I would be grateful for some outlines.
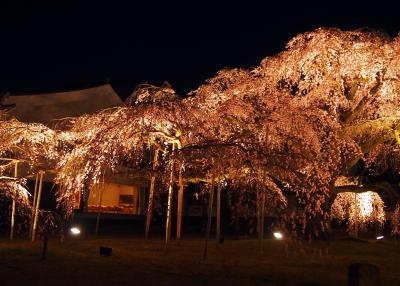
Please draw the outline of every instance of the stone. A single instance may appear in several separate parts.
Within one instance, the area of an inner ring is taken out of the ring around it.
[[[380,274],[379,269],[377,266],[370,264],[354,263],[349,266],[348,271],[348,286],[380,286]]]
[[[111,256],[112,252],[112,248],[110,247],[100,246],[100,250],[99,248],[100,254],[102,256]]]

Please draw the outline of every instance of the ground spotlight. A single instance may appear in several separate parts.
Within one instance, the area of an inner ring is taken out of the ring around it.
[[[79,235],[81,233],[80,229],[76,227],[72,227],[70,230],[70,232],[74,235]]]
[[[283,237],[282,233],[278,232],[274,232],[273,235],[275,239],[282,239]]]
[[[382,234],[381,236],[377,236],[376,238],[377,240],[381,240],[385,238],[384,237]]]

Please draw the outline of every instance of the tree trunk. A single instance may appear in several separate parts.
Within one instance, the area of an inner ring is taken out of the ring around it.
[[[147,240],[149,236],[150,227],[153,211],[153,201],[155,185],[155,178],[156,180],[155,173],[156,166],[158,159],[158,155],[159,149],[156,147],[154,154],[152,165],[152,168],[153,172],[151,176],[150,189],[149,194],[149,198],[147,212],[146,218],[145,235],[145,239]]]
[[[34,218],[33,228],[32,233],[32,242],[34,242],[35,241],[37,225],[39,208],[40,206],[41,194],[42,190],[43,182],[44,171],[40,171],[40,177],[38,193],[36,203]]]
[[[166,226],[165,245],[165,251],[167,248],[168,244],[171,237],[171,224],[172,204],[173,190],[174,170],[174,160],[172,160],[171,165],[171,169],[169,187],[168,194],[167,211]],[[175,143],[173,143],[172,148],[172,155],[174,155],[175,147]]]
[[[222,185],[220,179],[220,177],[218,177],[217,193],[217,197],[216,222],[216,239],[217,243],[219,243],[221,239],[221,193]]]
[[[214,178],[212,178],[212,183],[209,198],[208,218],[207,225],[205,241],[205,244],[203,256],[203,260],[206,260],[207,256],[208,248],[208,242],[210,237],[212,212],[213,202],[214,184]]]
[[[37,173],[36,176],[35,180],[34,195],[32,206],[32,211],[30,224],[29,233],[29,238],[32,239],[32,232],[34,217],[35,213],[35,209],[37,197],[38,186],[39,180],[39,173]]]
[[[183,197],[184,188],[183,181],[182,173],[183,171],[183,163],[181,160],[179,168],[179,177],[178,182],[179,186],[178,195],[178,199],[177,218],[177,237],[178,241],[179,241],[181,237],[182,217]]]
[[[16,205],[16,198],[17,194],[15,191],[15,196],[12,201],[12,206],[11,221],[10,238],[10,240],[13,240],[14,234],[15,217]],[[18,177],[18,161],[15,161],[15,165],[14,176],[17,180]]]

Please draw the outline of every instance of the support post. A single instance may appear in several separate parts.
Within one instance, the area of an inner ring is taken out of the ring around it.
[[[261,254],[261,193],[259,188],[257,187],[256,193],[257,207],[257,226],[258,238],[259,250]]]
[[[32,232],[34,219],[35,213],[35,209],[37,197],[38,186],[39,180],[39,173],[37,173],[36,176],[35,181],[34,194],[32,206],[32,210],[30,226],[29,231],[29,237],[31,240],[32,236]]]
[[[354,238],[358,239],[358,231],[359,225],[358,227],[359,221],[359,215],[358,200],[357,193],[354,193],[355,212],[355,216],[354,233]]]
[[[158,157],[159,149],[156,147],[154,154],[152,165],[153,165],[152,168],[153,172],[151,176],[150,188],[149,193],[149,198],[147,212],[146,218],[145,235],[145,239],[147,240],[149,236],[150,227],[153,211],[153,203],[155,184],[155,179],[156,179],[155,175],[156,165],[158,161]]]
[[[220,177],[218,177],[217,194],[217,206],[216,212],[217,210],[216,217],[216,239],[217,243],[220,243],[221,237],[221,193],[222,185]]]
[[[261,192],[261,201],[260,220],[260,253],[262,256],[264,249],[264,229],[265,205],[265,194],[263,189]]]
[[[203,255],[203,260],[206,260],[207,256],[208,248],[208,242],[210,237],[211,225],[212,214],[213,202],[214,184],[214,178],[212,178],[211,190],[210,191],[209,200],[208,217],[206,233],[205,241],[205,245]]]
[[[101,214],[101,209],[102,201],[104,190],[104,182],[101,187],[100,193],[99,196],[99,200],[98,211],[96,221],[96,225],[95,232],[96,236],[98,235],[99,231],[100,220]]]
[[[166,227],[165,246],[165,250],[167,249],[168,243],[171,237],[171,221],[172,205],[173,189],[174,169],[174,159],[171,163],[171,169],[169,187],[168,195],[167,212]],[[174,154],[175,148],[175,143],[173,143],[172,148],[172,155]]]
[[[183,198],[184,187],[183,184],[183,176],[182,176],[184,164],[182,160],[180,163],[179,170],[179,175],[178,182],[179,186],[178,195],[178,199],[177,218],[177,240],[179,241],[181,237],[182,219]]]
[[[45,172],[41,170],[40,173],[40,177],[38,193],[36,201],[36,204],[34,212],[34,220],[32,232],[32,242],[34,242],[35,241],[37,225],[39,208],[40,206],[41,195],[43,184],[43,177]]]
[[[13,199],[12,202],[11,220],[10,233],[10,240],[13,240],[14,232],[15,217],[16,203],[15,199]]]
[[[41,260],[46,260],[47,256],[48,244],[48,236],[47,231],[44,236],[43,247],[42,251],[42,255]]]
[[[12,205],[11,220],[10,238],[10,240],[13,240],[14,234],[15,219],[16,203],[16,199],[17,193],[15,193],[15,195],[12,201]],[[18,177],[18,165],[19,161],[17,160],[13,163],[15,163],[14,176],[16,180]]]

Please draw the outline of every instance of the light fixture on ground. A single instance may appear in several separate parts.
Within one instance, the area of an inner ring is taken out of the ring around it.
[[[70,230],[73,235],[79,235],[81,232],[79,228],[77,227],[72,227]]]
[[[274,232],[273,235],[275,239],[282,239],[283,237],[282,233],[278,232]]]
[[[385,238],[384,237],[382,234],[381,236],[377,236],[376,238],[377,240],[381,240]]]

